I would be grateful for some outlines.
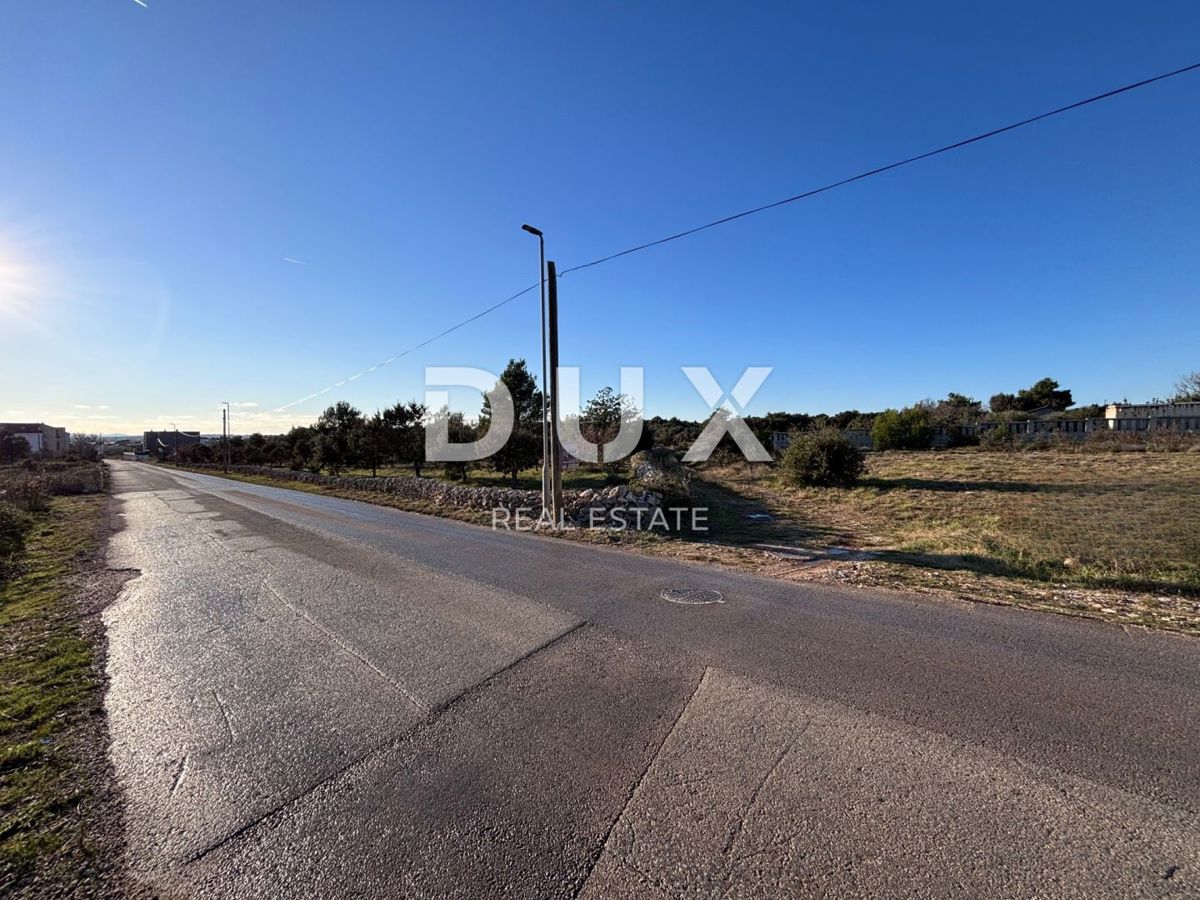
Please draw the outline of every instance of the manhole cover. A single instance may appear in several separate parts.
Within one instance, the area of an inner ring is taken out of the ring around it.
[[[703,605],[723,602],[723,595],[718,591],[710,589],[694,588],[669,588],[662,591],[661,598],[669,602],[687,605]]]

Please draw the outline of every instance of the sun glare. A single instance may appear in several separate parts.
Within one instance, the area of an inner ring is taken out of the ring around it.
[[[10,244],[0,238],[0,319],[19,322],[28,325],[34,325],[37,311],[36,299],[42,294],[43,281],[36,267],[23,259],[23,255]]]

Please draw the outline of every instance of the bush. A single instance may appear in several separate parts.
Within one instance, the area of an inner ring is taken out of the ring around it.
[[[0,581],[6,580],[24,547],[25,534],[30,526],[30,519],[10,504],[0,502]]]
[[[103,491],[103,469],[96,465],[83,464],[46,472],[44,476],[47,490],[52,496],[70,496],[97,493]]]
[[[872,441],[875,450],[925,450],[931,447],[934,435],[934,431],[928,411],[919,407],[913,407],[900,411],[891,409],[879,414],[876,418],[872,430]]]
[[[1017,440],[1016,436],[1009,428],[1007,422],[1001,422],[994,427],[982,432],[979,439],[979,449],[987,451],[1011,451],[1016,449]]]
[[[781,459],[781,470],[785,480],[795,485],[850,487],[858,480],[865,468],[864,457],[860,450],[836,429],[828,428],[817,431],[795,434]]]
[[[52,496],[65,496],[103,492],[104,484],[104,467],[93,463],[62,464],[58,463],[39,463],[0,469],[0,500],[29,512],[43,512],[49,508]]]
[[[1087,434],[1080,449],[1087,452],[1181,452],[1190,450],[1200,442],[1200,436],[1181,433],[1173,430],[1123,431],[1100,429]]]
[[[44,476],[36,474],[29,474],[11,481],[2,496],[4,500],[27,512],[42,512],[49,509],[51,496],[48,481]]]

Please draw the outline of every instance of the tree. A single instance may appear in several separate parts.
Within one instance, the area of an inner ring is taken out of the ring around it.
[[[461,412],[451,412],[447,407],[443,407],[427,417],[426,427],[435,429],[439,427],[439,422],[445,419],[449,443],[463,443],[470,442],[476,439],[477,429],[467,422]],[[445,462],[445,471],[447,475],[465,481],[468,473],[469,463],[465,462]]]
[[[810,429],[814,418],[810,415],[799,413],[769,412],[762,416],[747,416],[745,420],[748,426],[764,444],[769,445],[771,434],[777,432],[787,433],[796,432],[803,432]]]
[[[262,465],[267,459],[267,440],[262,434],[257,432],[250,435],[246,444],[246,461],[252,465]]]
[[[1015,394],[1007,393],[996,393],[990,398],[988,404],[990,412],[994,414],[1003,413],[1020,410],[1019,400]]]
[[[1050,378],[1043,378],[1029,388],[1020,390],[1016,395],[1004,393],[993,395],[988,403],[992,413],[1009,412],[1026,412],[1036,409],[1046,407],[1061,411],[1073,406],[1073,399],[1071,390],[1060,390],[1058,382]]]
[[[1189,373],[1177,382],[1175,388],[1176,393],[1172,399],[1174,403],[1193,402],[1200,402],[1200,370]]]
[[[67,454],[70,458],[84,460],[95,460],[100,458],[100,438],[98,434],[71,433]]]
[[[517,424],[540,423],[542,414],[542,394],[537,385],[536,380],[530,372],[524,359],[510,359],[499,380],[508,388],[514,405],[514,417]],[[483,425],[490,421],[491,412],[489,399],[485,396],[480,417],[480,424]]]
[[[1059,390],[1059,382],[1049,378],[1043,378],[1027,389],[1018,392],[1018,398],[1022,403],[1025,411],[1042,407],[1049,407],[1056,410],[1062,411],[1073,405],[1073,398],[1070,390]]]
[[[950,392],[944,401],[940,401],[938,405],[944,408],[960,411],[969,416],[973,416],[979,414],[982,409],[982,402],[966,395]]]
[[[387,451],[386,440],[386,433],[387,429],[382,412],[378,411],[361,422],[357,440],[360,462],[371,468],[372,477],[376,477],[379,464],[384,458]]]
[[[317,435],[315,445],[317,463],[335,475],[342,469],[356,463],[363,419],[360,411],[345,401],[340,401],[325,410],[318,419],[316,426]]]
[[[398,462],[413,465],[415,477],[420,477],[425,460],[425,422],[427,415],[427,407],[415,401],[411,401],[407,404],[397,403],[382,412],[388,454]]]
[[[315,456],[315,429],[308,427],[295,426],[283,437],[283,443],[286,450],[285,460],[291,469],[295,471],[310,467],[314,464]]]
[[[245,463],[247,456],[247,446],[246,439],[240,435],[235,435],[229,438],[229,455],[231,463],[235,465]]]
[[[876,450],[923,450],[931,447],[934,431],[927,409],[918,406],[905,409],[901,411],[890,409],[876,416],[872,431],[872,442]]]
[[[0,429],[0,463],[13,463],[31,456],[32,452],[30,445],[24,438],[6,430]]]
[[[536,466],[541,459],[542,409],[542,395],[524,360],[511,359],[499,379],[510,392],[514,407],[514,425],[513,430],[504,446],[490,457],[489,462],[495,470],[509,475],[515,488],[520,470]],[[485,397],[480,416],[480,428],[485,431],[491,421],[490,399]]]
[[[626,395],[615,392],[613,388],[605,386],[586,405],[580,417],[580,432],[585,439],[597,446],[599,461],[604,464],[604,444],[615,439],[624,423],[640,419],[641,411],[635,407],[632,400]],[[644,442],[640,440],[636,449],[641,449]],[[643,436],[645,432],[642,422]]]
[[[982,402],[965,395],[952,392],[945,399],[937,401],[924,401],[916,405],[928,411],[930,424],[936,429],[943,429],[947,439],[947,446],[956,447],[974,443],[976,439],[973,433],[968,435],[963,427],[982,418]]]
[[[655,445],[661,447],[683,453],[697,440],[704,427],[704,423],[680,419],[676,417],[665,419],[661,417],[653,417],[647,424],[647,430],[653,434]]]

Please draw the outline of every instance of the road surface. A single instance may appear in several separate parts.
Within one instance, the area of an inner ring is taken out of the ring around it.
[[[1048,896],[1197,896],[1200,886],[1200,641],[1021,610],[779,582],[546,538],[506,533],[339,499],[120,461],[114,464],[114,505],[124,524],[110,547],[110,566],[137,571],[107,614],[113,761],[127,797],[130,863],[139,878],[166,895],[223,898],[429,897]],[[723,601],[702,606],[665,602],[665,588],[715,589]]]

